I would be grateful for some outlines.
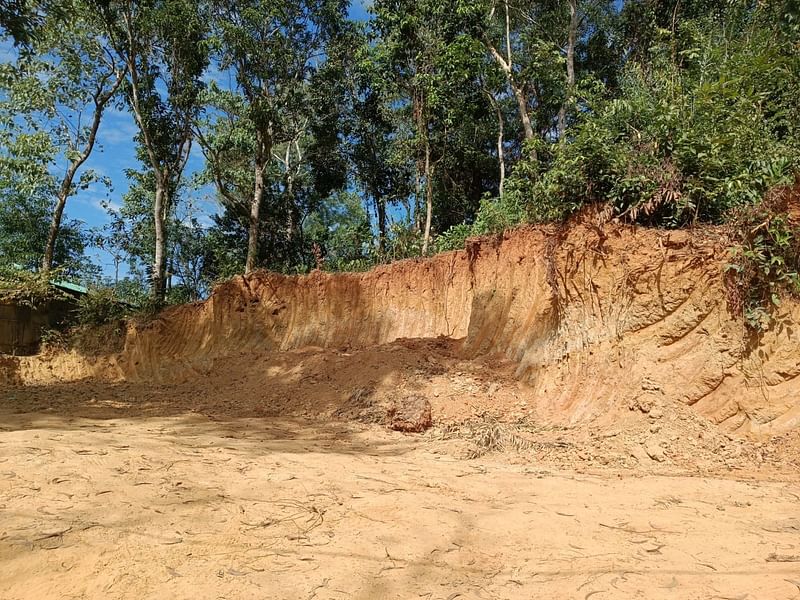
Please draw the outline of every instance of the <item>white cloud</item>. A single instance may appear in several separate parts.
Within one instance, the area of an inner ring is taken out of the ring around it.
[[[101,212],[105,216],[108,212],[108,208],[118,212],[121,208],[121,204],[105,195],[103,195],[90,191],[86,191],[82,192],[78,192],[74,198],[74,202]]]
[[[203,75],[202,79],[207,85],[213,82],[224,89],[231,83],[231,74],[221,70],[217,64],[212,62]]]
[[[106,146],[113,146],[119,144],[132,144],[134,138],[139,131],[131,115],[128,113],[115,108],[107,112],[98,134],[98,139],[100,144]]]

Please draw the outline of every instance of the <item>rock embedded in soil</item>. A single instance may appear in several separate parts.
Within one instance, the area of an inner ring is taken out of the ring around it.
[[[387,413],[387,419],[389,428],[396,431],[412,433],[417,433],[422,432],[431,427],[432,423],[431,410],[430,402],[424,397],[419,395],[411,395],[398,400],[393,401],[388,408]]]
[[[660,445],[657,439],[651,438],[645,442],[644,447],[645,451],[649,457],[653,460],[657,462],[663,462],[666,457],[663,449]]]

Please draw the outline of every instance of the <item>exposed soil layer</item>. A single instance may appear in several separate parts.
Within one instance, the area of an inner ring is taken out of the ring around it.
[[[616,411],[613,422],[606,417],[566,425],[555,423],[534,399],[532,386],[518,379],[516,362],[502,355],[487,355],[471,359],[461,356],[462,339],[402,340],[354,351],[314,348],[257,354],[249,352],[209,360],[202,375],[171,383],[138,380],[110,382],[99,379],[6,386],[1,407],[13,414],[41,413],[62,417],[100,419],[136,417],[172,417],[194,413],[214,421],[249,418],[292,418],[372,424],[404,431],[421,431],[434,424],[427,438],[460,440],[456,457],[467,459],[495,450],[521,451],[527,458],[553,468],[584,469],[614,467],[643,473],[682,474],[791,479],[800,469],[800,429],[765,437],[731,435],[678,400],[656,397],[636,401]]]
[[[757,338],[747,333],[741,321],[728,312],[724,275],[727,247],[715,229],[670,232],[609,226],[602,229],[586,224],[560,230],[527,228],[508,233],[501,239],[472,240],[465,251],[446,253],[428,260],[404,261],[361,274],[312,274],[301,278],[259,273],[221,285],[206,302],[169,309],[153,322],[130,328],[122,353],[90,359],[73,354],[20,359],[2,369],[6,380],[27,384],[60,382],[90,377],[106,380],[180,383],[213,376],[220,385],[235,385],[218,366],[228,360],[255,365],[277,352],[305,349],[362,350],[401,339],[432,339],[444,337],[461,341],[452,351],[464,359],[501,355],[512,361],[517,379],[527,384],[523,399],[543,424],[562,425],[614,423],[628,408],[681,403],[728,431],[770,434],[794,429],[800,421],[800,336],[798,303],[786,302],[773,330]],[[380,379],[380,372],[359,371],[353,386]]]

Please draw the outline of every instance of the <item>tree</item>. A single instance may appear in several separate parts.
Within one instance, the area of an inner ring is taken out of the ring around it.
[[[408,126],[409,137],[408,141],[415,166],[415,228],[423,233],[422,253],[426,255],[430,241],[433,207],[433,180],[435,163],[432,159],[430,130],[432,105],[436,91],[436,84],[441,81],[437,66],[444,42],[442,35],[443,14],[445,9],[433,0],[418,2],[403,0],[399,2],[380,0],[373,4],[372,10],[375,16],[373,27],[378,37],[378,45],[375,54],[383,80],[379,85],[395,104],[399,104]],[[424,198],[425,211],[421,210]]]
[[[52,206],[51,197],[48,190],[15,187],[17,182],[10,183],[0,174],[0,266],[15,266],[34,271],[40,268],[47,236]],[[97,269],[84,254],[90,243],[82,230],[82,223],[74,220],[67,220],[62,225],[61,234],[54,249],[54,265],[63,269],[65,274],[82,280],[91,279],[97,274]]]
[[[497,2],[492,2],[487,19],[486,31],[482,31],[482,39],[490,54],[502,71],[512,92],[517,104],[520,119],[526,140],[533,140],[535,135],[529,112],[529,90],[530,84],[516,64],[514,54],[512,50],[514,37],[512,30],[512,10],[508,0],[503,0],[499,12]],[[503,46],[496,44],[490,30],[499,19],[502,23],[500,27],[503,33]],[[534,158],[536,150],[532,150]],[[498,48],[502,48],[502,53]]]
[[[563,140],[565,135],[566,127],[566,119],[567,105],[571,96],[574,92],[575,78],[575,51],[577,39],[578,27],[578,0],[567,0],[569,8],[569,25],[567,38],[566,57],[566,92],[564,101],[559,112],[558,121],[558,136],[559,140]]]
[[[491,153],[498,146],[482,128],[475,127],[475,120],[483,121],[487,103],[485,94],[486,66],[484,47],[473,35],[483,4],[459,3],[457,11],[433,0],[422,2],[403,2],[379,1],[373,4],[375,34],[378,38],[374,52],[379,81],[375,87],[386,97],[385,103],[394,108],[399,126],[393,137],[395,147],[405,148],[415,168],[415,226],[422,234],[422,253],[427,254],[437,218],[437,206],[447,215],[451,205],[459,204],[467,198],[476,205],[487,186],[483,178],[484,166],[467,147]],[[458,159],[468,160],[459,166]],[[487,187],[497,188],[497,183]]]
[[[258,264],[262,208],[272,182],[268,179],[276,167],[279,171],[286,205],[284,226],[290,239],[298,229],[298,212],[295,205],[296,183],[307,157],[304,152],[312,130],[312,120],[324,120],[325,89],[315,88],[310,82],[329,52],[328,43],[334,34],[342,34],[347,3],[342,0],[306,0],[290,3],[273,0],[229,0],[215,4],[214,30],[219,66],[223,72],[230,73],[235,84],[227,90],[212,85],[209,101],[211,108],[208,121],[201,129],[200,138],[207,162],[207,171],[224,203],[233,206],[245,205],[249,208],[248,247],[245,263],[245,273],[251,272]]]
[[[128,171],[127,176],[132,183],[119,207],[107,206],[110,222],[94,234],[94,245],[111,255],[115,262],[114,286],[120,284],[129,289],[133,285],[144,288],[151,279],[155,242],[155,229],[152,217],[154,200],[155,178],[152,171]],[[165,300],[169,302],[195,301],[206,296],[213,281],[207,278],[207,264],[212,251],[212,246],[208,231],[200,224],[199,214],[191,195],[192,190],[183,186],[176,191],[164,224],[167,234]],[[124,263],[128,275],[120,280],[119,271]]]
[[[2,139],[6,164],[15,157],[13,168],[28,172],[29,177],[38,178],[38,187],[51,189],[54,200],[40,267],[46,272],[53,266],[58,235],[67,201],[79,189],[85,189],[99,179],[93,170],[84,170],[76,184],[76,177],[94,149],[104,111],[115,96],[124,76],[124,69],[110,58],[102,43],[85,19],[85,8],[79,4],[75,4],[69,18],[48,18],[41,23],[30,46],[20,51],[15,62],[1,65],[0,89],[3,99],[0,103],[5,129]]]
[[[154,245],[151,294],[156,301],[164,301],[166,289],[167,234],[166,221],[190,154],[193,137],[192,125],[200,108],[200,97],[203,83],[201,78],[208,64],[207,31],[207,18],[198,3],[188,0],[94,0],[114,53],[127,69],[126,98],[139,130],[140,157],[151,169],[154,182],[153,222],[154,226]]]
[[[391,206],[403,201],[410,195],[409,182],[412,176],[410,165],[396,140],[400,116],[393,108],[391,85],[388,85],[379,67],[377,54],[381,51],[365,35],[354,45],[356,58],[353,70],[349,72],[348,85],[352,105],[346,125],[347,150],[353,179],[360,187],[365,200],[372,203],[375,213],[378,255],[382,257],[386,256],[388,235],[388,212]]]
[[[16,46],[28,46],[36,40],[44,23],[47,19],[60,18],[66,15],[69,11],[70,6],[66,6],[70,2],[42,0],[0,0],[0,28],[4,29],[12,38]]]
[[[44,29],[37,39],[38,52],[51,57],[56,67],[50,78],[57,86],[55,98],[58,117],[53,139],[58,139],[64,148],[66,169],[58,187],[57,198],[50,224],[42,265],[44,272],[52,268],[55,248],[67,199],[76,192],[75,177],[94,150],[100,125],[106,108],[115,98],[125,76],[125,67],[117,63],[106,50],[104,43],[83,17],[85,8],[76,6],[69,21],[60,20],[55,25]],[[83,171],[79,185],[83,189],[98,176],[92,171]],[[88,124],[83,126],[83,118],[88,116]]]
[[[339,271],[365,270],[374,264],[373,235],[370,226],[369,218],[357,193],[342,192],[333,196],[309,215],[304,227],[308,238],[318,249],[323,262],[323,267],[330,270]],[[317,267],[315,259],[313,266]]]

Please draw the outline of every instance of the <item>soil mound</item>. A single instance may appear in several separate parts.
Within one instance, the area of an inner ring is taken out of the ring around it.
[[[598,228],[586,223],[563,228],[521,228],[496,239],[471,240],[464,251],[446,253],[426,260],[403,261],[358,274],[313,273],[304,277],[261,272],[220,285],[206,302],[170,308],[149,324],[130,326],[122,352],[93,359],[73,354],[3,360],[3,379],[14,384],[48,384],[90,378],[111,382],[147,382],[177,385],[199,380],[209,387],[236,387],[242,379],[259,375],[260,385],[270,385],[269,370],[283,353],[302,352],[317,366],[302,373],[320,383],[331,375],[330,350],[343,355],[354,351],[386,358],[406,340],[447,340],[448,353],[462,361],[500,361],[521,386],[514,395],[540,422],[567,427],[587,423],[611,428],[625,412],[656,416],[681,404],[729,431],[771,433],[793,430],[800,421],[800,361],[798,323],[800,305],[786,302],[778,326],[757,338],[748,335],[741,321],[728,312],[724,276],[727,243],[715,229],[671,232],[613,226]],[[386,414],[352,400],[353,391],[390,385],[391,371],[376,360],[351,365],[349,389],[341,390],[338,411],[357,410]],[[447,373],[447,368],[417,348],[409,355],[431,379]],[[489,383],[480,396],[487,409],[500,404]],[[387,403],[398,415],[407,409]]]

